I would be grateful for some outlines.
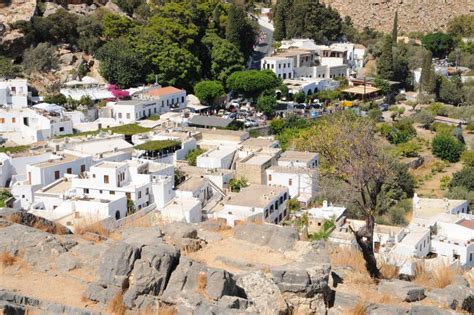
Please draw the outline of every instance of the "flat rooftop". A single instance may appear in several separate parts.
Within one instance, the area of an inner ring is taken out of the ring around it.
[[[115,169],[126,165],[128,163],[122,162],[116,162],[104,161],[92,166],[93,167],[107,168],[111,168]]]
[[[107,152],[112,152],[115,150],[120,150],[133,149],[133,145],[123,139],[123,135],[119,137],[95,138],[85,140],[85,139],[80,142],[72,142],[65,145],[70,150],[88,154],[95,155]]]
[[[38,191],[38,193],[53,194],[63,194],[71,188],[72,184],[71,180],[67,180],[66,178],[63,178],[43,188],[42,190]]]
[[[182,165],[178,167],[181,170],[186,174],[187,174],[191,176],[216,175],[214,176],[219,175],[230,174],[234,173],[234,171],[229,169],[219,169],[205,168],[194,166],[186,165]]]
[[[241,164],[254,165],[262,165],[267,163],[270,162],[273,157],[272,155],[266,154],[256,154],[254,155],[244,162]]]
[[[221,158],[233,153],[237,150],[237,148],[231,147],[221,146],[219,146],[211,150],[207,151],[199,156],[199,157],[212,158]]]
[[[34,164],[33,165],[33,166],[41,168],[47,168],[53,166],[55,166],[67,163],[72,162],[81,158],[81,157],[76,155],[70,154],[64,154],[63,157],[57,158],[55,157],[47,161]]]
[[[341,92],[352,94],[363,95],[372,94],[377,92],[381,90],[380,89],[370,86],[354,86],[345,89]]]
[[[467,202],[466,200],[437,199],[427,198],[419,198],[418,196],[418,201],[413,210],[414,211],[413,215],[415,218],[430,219],[437,215],[444,213],[448,213],[448,211],[463,204]]]
[[[161,211],[166,212],[179,212],[188,211],[200,204],[200,200],[196,198],[175,197],[172,201],[167,204]]]
[[[242,146],[250,147],[263,148],[269,148],[278,146],[279,143],[278,140],[271,139],[265,138],[249,138],[241,143]]]
[[[274,56],[279,57],[292,57],[296,55],[303,54],[311,54],[314,52],[312,51],[307,49],[301,48],[291,48],[284,51],[280,52],[279,52]]]
[[[424,229],[420,228],[415,228],[417,229],[410,230],[406,236],[404,237],[400,243],[400,245],[411,246],[416,246],[417,243],[429,232],[428,228]]]
[[[191,192],[198,190],[203,184],[204,179],[200,177],[197,177],[193,176],[191,177],[180,184],[177,188],[178,190],[185,191],[193,191]]]
[[[240,192],[233,195],[226,201],[226,204],[231,205],[249,207],[255,207],[262,208],[268,205],[271,200],[277,195],[281,194],[288,191],[288,189],[283,187],[269,186],[265,185],[253,184],[249,186],[244,188]]]
[[[286,151],[281,154],[279,161],[283,161],[292,162],[290,161],[297,162],[309,162],[320,154],[312,152],[292,151]]]

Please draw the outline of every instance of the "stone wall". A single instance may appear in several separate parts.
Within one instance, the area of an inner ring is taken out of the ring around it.
[[[416,31],[423,31],[444,30],[448,22],[456,16],[466,14],[474,14],[474,1],[470,0],[349,0],[321,0],[339,11],[342,16],[348,15],[352,18],[354,25],[360,28],[367,26],[374,28],[380,31],[391,32],[393,17],[398,10],[398,20],[399,30],[407,32]]]

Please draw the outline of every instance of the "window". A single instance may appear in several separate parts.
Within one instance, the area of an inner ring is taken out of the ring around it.
[[[278,68],[281,69],[281,64],[278,64]]]
[[[264,214],[265,220],[268,216],[268,209],[265,210],[265,216]],[[472,255],[472,254],[471,253],[471,255]]]
[[[283,203],[283,196],[281,196],[280,199],[280,203]]]
[[[126,196],[129,201],[131,198],[131,193],[127,192],[126,191]]]
[[[96,178],[96,175],[94,174],[91,176],[94,178]]]
[[[144,194],[149,195],[149,188],[146,188],[146,193]]]
[[[104,175],[104,183],[107,184],[109,183],[109,176],[108,175]]]
[[[64,132],[64,127],[59,127],[59,132]]]
[[[474,260],[473,259],[473,253],[470,253],[470,261]]]
[[[290,187],[291,185],[292,187],[292,179],[290,178],[288,183]]]
[[[139,200],[142,196],[142,194],[140,190],[138,193],[138,198]]]
[[[99,193],[102,194],[103,192],[103,190],[99,190]]]
[[[126,113],[126,118],[129,119],[130,119],[130,113]]]
[[[72,174],[72,168],[67,168],[67,172],[66,170],[67,174]]]
[[[89,193],[89,189],[88,188],[84,188],[83,190],[84,194],[88,194]]]
[[[80,168],[80,172],[85,172],[85,165],[81,165]]]
[[[161,102],[161,107],[164,107],[164,101]]]
[[[287,200],[288,199],[288,195],[285,191],[284,198],[284,200]]]
[[[272,204],[270,208],[270,213],[273,213],[274,211],[274,205]]]
[[[14,116],[12,119],[12,123],[16,123],[16,118]]]
[[[270,173],[268,176],[268,181],[272,181],[272,176]]]
[[[4,118],[0,118],[0,123],[3,123],[1,124],[5,123],[5,119]]]
[[[121,119],[122,117],[122,113],[118,113],[118,118]]]
[[[109,191],[110,196],[111,195],[115,195],[115,191]]]
[[[56,180],[60,178],[60,171],[55,171],[55,175],[54,175]]]
[[[154,111],[155,115],[157,112],[157,108],[155,106]]]
[[[183,95],[181,98],[181,102],[184,103],[184,99],[185,99]]]

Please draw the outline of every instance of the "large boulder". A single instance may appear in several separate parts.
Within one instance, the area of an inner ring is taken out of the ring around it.
[[[285,251],[293,249],[296,242],[299,238],[298,233],[294,228],[281,226],[270,224],[257,224],[250,223],[236,226],[234,230],[234,237],[238,239],[243,240],[256,245],[263,246],[267,246],[273,249],[278,250]]]
[[[122,242],[118,242],[109,247],[101,257],[98,272],[98,283],[104,287],[113,286],[117,286],[125,289],[128,285],[128,277],[133,267],[135,261],[139,255],[139,248],[135,246]]]
[[[179,261],[180,254],[178,250],[172,246],[163,244],[159,246],[146,246],[141,249],[141,254],[140,258],[134,262],[133,269],[130,274],[129,279],[129,287],[123,298],[125,305],[133,309],[136,305],[136,299],[142,295],[161,295],[167,283],[172,271],[175,269]]]
[[[425,314],[434,315],[451,315],[454,313],[451,311],[435,307],[433,307],[422,305],[413,305],[408,314],[413,315],[427,315]]]
[[[426,293],[428,299],[432,300],[436,303],[441,305],[445,305],[451,309],[455,310],[463,305],[464,301],[474,294],[474,289],[462,285],[451,284],[444,288],[438,289],[433,289]]]
[[[126,229],[121,232],[121,241],[136,246],[140,247],[146,245],[159,245],[163,244],[162,238],[163,234],[160,228],[156,226],[156,227],[145,228],[133,227]]]
[[[10,208],[4,208],[0,210],[0,217],[13,222],[31,227],[33,227],[45,232],[57,234],[73,234],[69,229],[62,225],[33,214],[23,210],[19,210]]]
[[[238,277],[236,284],[244,290],[248,298],[254,305],[257,310],[266,311],[270,314],[283,314],[287,312],[288,308],[277,285],[271,280],[271,276],[267,275],[260,271],[245,274]]]
[[[367,315],[403,315],[407,314],[408,310],[406,308],[399,306],[392,305],[376,304],[371,304],[367,307],[366,311]]]
[[[380,292],[392,294],[400,299],[400,301],[409,302],[413,302],[422,300],[426,297],[425,293],[425,289],[414,284],[410,282],[401,280],[393,280],[382,280],[377,288]]]
[[[43,272],[50,270],[52,266],[52,264],[58,256],[66,251],[66,249],[57,237],[53,235],[24,225],[16,224],[11,224],[0,229],[0,251],[6,251],[14,256],[21,256],[22,260],[31,268],[38,271]]]

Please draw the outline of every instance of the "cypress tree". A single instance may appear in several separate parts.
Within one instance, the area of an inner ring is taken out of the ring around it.
[[[427,51],[424,56],[422,65],[422,69],[420,79],[420,90],[428,93],[432,93],[435,91],[436,85],[436,77],[432,64],[432,56],[431,52]]]
[[[392,36],[393,44],[396,45],[397,45],[398,29],[398,11],[396,11],[395,16],[393,22]]]
[[[392,80],[394,74],[393,65],[392,37],[386,35],[383,45],[381,54],[377,60],[377,72],[379,77],[386,80]]]
[[[238,47],[247,59],[251,53],[255,42],[256,32],[254,27],[242,7],[238,6],[234,3],[232,3],[229,9],[227,22],[226,29],[226,39]]]
[[[273,36],[276,41],[280,41],[287,38],[287,23],[289,19],[289,14],[292,9],[292,0],[278,0],[275,6],[273,18],[274,32]]]

